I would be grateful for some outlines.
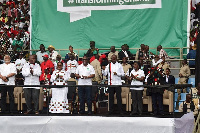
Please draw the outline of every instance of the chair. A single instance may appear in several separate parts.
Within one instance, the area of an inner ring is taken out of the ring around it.
[[[152,97],[151,96],[147,96],[146,93],[147,88],[144,88],[143,93],[143,104],[147,104],[148,106],[148,112],[152,112]],[[131,106],[132,104],[131,91],[130,93],[129,91],[129,111],[133,111],[132,110]]]
[[[44,95],[43,89],[44,88],[40,87],[40,91],[39,100],[39,111],[42,111],[43,109]],[[21,94],[21,111],[23,111],[23,104],[26,104],[24,93],[24,90]]]
[[[72,111],[73,106],[72,105],[74,98],[76,90],[76,87],[74,86],[70,87],[68,87],[68,95],[67,93],[68,103],[72,104],[71,105],[71,113]],[[76,85],[76,81],[67,81],[67,84],[70,85]]]
[[[173,112],[173,100],[174,96],[173,98],[173,92],[166,90],[165,90],[163,94],[163,105],[168,105],[169,107],[169,112]]]
[[[175,78],[175,84],[178,84],[178,82],[180,78]]]
[[[17,110],[20,111],[21,107],[21,95],[23,88],[21,87],[15,87],[14,90],[13,94],[14,96],[14,103],[17,104]],[[9,97],[7,93],[6,102],[7,103],[9,103]]]

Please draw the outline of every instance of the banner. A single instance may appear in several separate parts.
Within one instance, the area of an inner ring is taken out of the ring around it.
[[[119,48],[124,44],[128,44],[132,48],[139,48],[141,44],[149,45],[151,48],[160,45],[164,47],[183,47],[187,46],[187,22],[188,0],[32,0],[31,10],[32,20],[31,45],[32,49],[39,49],[39,44],[44,44],[46,47],[52,45],[57,49],[67,49],[70,44],[76,49],[89,49],[89,41],[96,41],[96,48],[109,48],[114,45]],[[179,55],[180,51],[178,50],[167,50],[169,55]],[[87,52],[86,51],[80,51],[80,56]],[[130,51],[134,54],[137,51]],[[64,57],[66,53],[61,53]]]

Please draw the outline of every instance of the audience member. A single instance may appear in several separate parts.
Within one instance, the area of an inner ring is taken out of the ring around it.
[[[169,59],[169,57],[165,50],[163,50],[161,45],[159,45],[158,47],[157,45],[157,50],[159,53],[159,58],[162,58],[164,55],[165,59]]]
[[[68,61],[70,58],[69,59],[69,54],[74,54],[76,62],[77,60],[78,62],[78,56],[73,50],[73,48],[70,44],[69,49],[70,52],[66,54],[65,59],[66,60]]]
[[[191,75],[189,66],[187,64],[187,59],[184,59],[182,62],[182,66],[179,73],[180,80],[179,78],[178,84],[187,84],[189,76]],[[178,94],[178,103],[181,98],[181,89],[179,89],[177,90]],[[186,89],[187,88],[183,89],[183,93],[186,93]]]
[[[187,59],[195,59],[196,57],[196,48],[193,49],[191,45],[190,47],[190,50],[188,54],[187,55]],[[191,69],[191,74],[195,74],[195,65],[195,60],[190,60],[189,62],[189,66],[190,68],[194,68],[194,69]]]
[[[61,55],[58,54],[55,61],[53,62],[55,70],[54,68],[55,71],[57,68],[57,64],[58,62],[62,62],[63,64],[63,70],[65,70],[65,64],[63,60],[62,59]]]
[[[78,66],[78,63],[75,59],[75,58],[74,54],[69,54],[69,59],[70,59],[67,63],[67,69],[69,72],[71,76],[71,73],[74,73],[74,75]]]
[[[50,44],[48,48],[49,54],[49,58],[53,63],[55,61],[58,54],[58,53],[59,52],[55,51],[55,47],[51,45]]]
[[[175,77],[173,75],[169,75],[171,74],[171,72],[169,68],[166,68],[165,75],[165,83],[168,84],[175,84]]]
[[[123,83],[128,84],[128,78],[127,80],[126,76],[129,76],[129,69],[133,68],[132,67],[129,63],[128,65],[128,58],[127,57],[123,57],[122,60],[122,65],[125,77],[125,82]]]
[[[118,60],[118,56],[119,52],[117,50],[116,52],[115,46],[111,46],[110,49],[110,53],[108,55],[108,60],[111,61],[111,58],[114,53],[117,57]]]
[[[166,69],[169,68],[169,64],[166,62],[165,61],[165,57],[164,56],[160,59],[162,59],[162,61],[158,66],[158,67],[163,69],[164,75],[166,73]]]
[[[43,71],[47,68],[49,68],[49,73],[52,74],[54,70],[54,65],[51,60],[47,59],[50,57],[48,55],[44,55],[43,58],[44,61],[41,63],[41,69],[43,74],[45,72]]]
[[[90,41],[90,48],[85,55],[86,56],[90,58],[93,56],[93,51],[96,51],[94,50],[98,51],[98,48],[95,48],[95,41]]]
[[[95,60],[94,60],[89,64],[92,65],[95,71],[95,77],[91,80],[94,81],[98,81],[96,82],[101,83],[102,75],[101,69],[101,65],[99,61],[99,55],[97,54],[95,54]]]
[[[30,55],[29,58],[29,62],[25,64],[23,68],[22,69],[22,74],[25,78],[24,85],[40,85],[39,76],[40,78],[41,72],[41,68],[39,64],[35,63],[36,61],[36,59],[34,55]],[[39,99],[40,91],[40,87],[23,87],[24,89],[24,93],[27,107],[27,111],[23,114],[30,114],[32,111],[32,101],[33,99],[34,106],[34,110],[35,114],[39,114]]]
[[[37,62],[38,60],[41,64],[43,61],[43,57],[44,55],[48,55],[49,54],[45,51],[45,47],[42,43],[40,46],[40,51],[39,51],[36,53],[37,57]]]
[[[139,46],[141,47],[136,53],[136,54],[135,60],[142,60],[140,59],[144,60],[145,58],[144,59],[145,51],[145,46],[146,45],[142,44]]]
[[[118,55],[120,60],[122,60],[123,57],[127,57],[128,59],[132,58],[132,55],[130,51],[128,50],[129,48],[127,44],[125,44],[121,46],[121,50]]]

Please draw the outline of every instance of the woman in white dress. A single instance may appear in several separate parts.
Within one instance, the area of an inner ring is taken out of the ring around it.
[[[52,88],[52,96],[49,107],[49,112],[52,113],[69,113],[68,99],[67,98],[68,88],[66,87],[62,87],[64,88]],[[67,85],[67,81],[70,77],[70,75],[68,71],[62,70],[63,68],[63,64],[62,62],[58,62],[57,65],[57,70],[54,71],[51,77],[51,78],[52,85]]]

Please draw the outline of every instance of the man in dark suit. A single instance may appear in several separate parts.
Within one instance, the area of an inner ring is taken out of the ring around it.
[[[172,75],[170,75],[171,72],[169,68],[166,68],[166,73],[165,78],[166,76],[165,80],[166,84],[175,84],[175,77]]]
[[[123,58],[124,57],[126,57],[130,59],[132,58],[132,55],[130,51],[129,50],[129,46],[126,44],[125,44],[121,46],[121,50],[118,55],[118,57],[121,61]]]

